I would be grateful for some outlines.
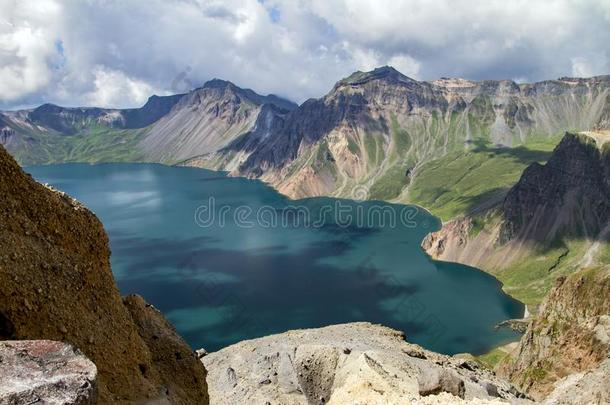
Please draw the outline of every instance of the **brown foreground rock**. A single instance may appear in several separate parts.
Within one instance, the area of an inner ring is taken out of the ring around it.
[[[6,341],[0,342],[0,395],[0,404],[28,404],[41,403],[51,405],[88,405],[97,403],[97,367],[81,353],[70,345],[65,343],[45,340],[36,341]]]
[[[390,404],[513,403],[530,403],[514,387],[494,376],[492,372],[478,366],[475,362],[438,354],[406,342],[403,333],[383,326],[366,323],[352,323],[315,329],[297,330],[238,343],[202,358],[209,373],[208,382],[211,403],[221,404]]]
[[[0,146],[0,265],[0,339],[47,339],[67,342],[79,349],[96,364],[99,374],[98,385],[100,404],[133,403],[152,399],[169,401],[173,404],[208,403],[204,368],[185,344],[159,314],[142,306],[140,299],[129,299],[131,312],[125,307],[114,281],[109,262],[108,239],[101,224],[94,214],[66,195],[43,186],[24,173],[14,160]],[[161,337],[168,345],[154,344],[155,336]],[[176,357],[174,363],[166,364],[163,360]]]
[[[129,295],[122,300],[129,311],[138,329],[139,334],[146,343],[151,353],[153,366],[161,375],[166,377],[164,381],[165,386],[172,398],[179,398],[190,404],[202,404],[203,398],[199,395],[193,395],[193,393],[201,393],[202,387],[206,387],[206,374],[198,357],[160,312],[138,295]]]

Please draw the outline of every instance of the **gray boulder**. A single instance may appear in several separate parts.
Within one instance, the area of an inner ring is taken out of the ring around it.
[[[97,391],[96,387],[97,371],[95,364],[79,351],[69,344],[50,340],[27,340],[23,341],[0,341],[0,399],[0,404],[14,405],[38,403],[52,405],[88,405],[97,403]]]

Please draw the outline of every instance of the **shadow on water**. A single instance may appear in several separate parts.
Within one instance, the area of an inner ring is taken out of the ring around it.
[[[121,238],[116,243],[120,248],[115,249],[116,255],[138,257],[123,269],[128,276],[119,280],[122,291],[138,291],[152,302],[174,322],[192,346],[215,350],[248,337],[257,337],[299,328],[315,327],[354,321],[366,321],[388,325],[407,332],[410,340],[447,353],[462,351],[454,348],[462,347],[471,352],[483,352],[491,347],[489,340],[492,331],[483,329],[484,333],[476,333],[476,329],[463,331],[464,324],[448,332],[450,319],[463,319],[465,314],[449,309],[456,306],[454,297],[439,295],[437,305],[430,305],[425,297],[417,297],[423,287],[418,280],[405,281],[388,274],[366,258],[353,269],[330,264],[324,260],[345,256],[352,248],[349,241],[313,242],[294,253],[282,245],[244,251],[207,247],[213,238],[168,241],[140,238]],[[442,273],[449,282],[464,283],[473,278],[479,284],[483,281],[488,290],[479,292],[482,296],[495,294],[500,285],[495,279],[465,266],[457,270],[452,263],[435,263],[437,272]],[[519,304],[508,300],[504,309],[508,314],[519,310]],[[474,292],[466,288],[464,293],[472,297]]]
[[[205,345],[212,351],[227,344],[226,337],[247,334],[258,336],[281,332],[293,328],[313,327],[359,320],[382,321],[392,316],[379,304],[386,299],[414,295],[418,290],[417,284],[388,284],[388,279],[383,277],[380,270],[372,266],[362,266],[357,278],[343,269],[320,262],[325,258],[333,257],[349,249],[349,244],[344,242],[328,243],[313,243],[296,253],[288,253],[282,246],[248,251],[218,249],[201,247],[184,257],[185,248],[189,243],[176,244],[179,248],[172,252],[165,248],[165,254],[132,263],[126,272],[130,274],[147,268],[144,277],[131,277],[121,282],[123,290],[139,290],[164,312],[170,314],[176,310],[198,307],[223,307],[227,312],[212,325],[208,324],[200,328],[189,328],[186,338],[194,344]],[[169,267],[180,268],[181,278],[150,277],[150,270],[162,270]],[[159,241],[132,240],[128,244],[141,246],[142,254],[159,245]],[[424,326],[416,322],[407,322],[403,325],[412,333],[424,332]]]

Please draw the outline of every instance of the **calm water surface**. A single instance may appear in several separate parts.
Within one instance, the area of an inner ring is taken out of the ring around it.
[[[420,250],[420,242],[427,233],[440,227],[439,220],[416,208],[375,202],[357,202],[324,198],[290,201],[259,181],[227,177],[221,173],[191,168],[181,168],[150,164],[67,164],[25,168],[38,180],[65,191],[84,203],[100,217],[110,237],[112,267],[121,292],[141,294],[165,314],[193,347],[213,351],[238,341],[293,329],[356,321],[380,323],[405,331],[408,340],[433,350],[450,354],[461,352],[479,353],[515,338],[516,334],[507,330],[494,331],[494,325],[505,319],[522,316],[523,306],[503,293],[496,279],[468,266],[432,261]],[[302,215],[304,208],[311,214],[308,223]],[[395,213],[395,226],[391,226],[391,213]]]

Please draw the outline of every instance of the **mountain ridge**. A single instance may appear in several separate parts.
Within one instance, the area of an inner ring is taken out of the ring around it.
[[[261,179],[291,198],[318,196],[352,197],[355,190],[366,190],[367,198],[417,204],[428,208],[445,221],[465,213],[491,205],[503,198],[525,168],[532,163],[544,163],[564,132],[610,127],[610,75],[588,78],[563,78],[528,84],[518,84],[510,80],[474,81],[444,78],[430,82],[413,80],[388,65],[366,72],[356,72],[340,81],[323,97],[306,101],[300,105],[278,102],[275,96],[262,96],[249,89],[242,89],[228,81],[213,79],[189,93],[164,98],[152,97],[140,110],[71,109],[48,105],[33,110],[0,115],[0,140],[22,164],[86,161],[141,161],[188,165],[227,171],[234,175]],[[498,186],[484,174],[498,170]],[[155,119],[153,123],[143,128],[132,129],[124,127],[144,125]],[[451,173],[443,173],[443,167],[452,167]],[[152,115],[144,120],[147,110]]]
[[[233,174],[261,178],[291,197],[305,197],[321,195],[349,196],[351,188],[362,185],[373,188],[373,197],[386,200],[400,198],[401,202],[409,202],[408,195],[400,197],[407,187],[406,181],[401,183],[400,174],[415,168],[424,161],[443,156],[447,151],[465,149],[474,142],[481,141],[496,145],[509,147],[526,143],[531,138],[547,139],[573,128],[589,129],[606,125],[610,114],[608,95],[610,75],[574,81],[549,81],[528,85],[519,85],[511,81],[468,82],[467,86],[456,86],[446,79],[441,86],[433,83],[414,81],[387,67],[378,74],[370,71],[367,77],[353,85],[344,80],[338,82],[328,94],[319,99],[310,99],[289,114],[283,127],[270,134],[268,142],[234,163],[229,156],[212,155],[205,167],[220,169],[235,167]],[[325,178],[333,178],[333,184],[314,178],[319,169],[326,170]],[[316,152],[325,157],[325,149],[329,149],[334,161],[329,162],[316,158]],[[378,162],[373,155],[380,152],[386,157],[394,153],[396,158]],[[393,167],[393,172],[384,179],[384,170]],[[304,165],[298,160],[299,155],[310,164]],[[401,79],[388,82],[387,77]],[[514,95],[525,94],[523,100]]]
[[[188,108],[193,107],[183,100],[188,97],[192,100],[203,93],[213,94],[223,91],[234,94],[234,105],[244,100],[256,107],[271,103],[289,111],[297,105],[276,95],[263,96],[249,89],[243,89],[228,81],[214,79],[187,93],[168,96],[151,96],[142,107],[125,109],[110,109],[94,107],[63,107],[48,103],[32,109],[0,112],[0,141],[21,164],[37,164],[86,161],[90,162],[109,161],[153,161],[173,163],[180,159],[208,151],[205,144],[191,151],[192,143],[187,143],[182,151],[179,147],[165,160],[163,150],[184,142],[184,136],[189,138],[206,137],[205,128],[199,127],[190,113],[183,112],[184,127],[168,123],[177,108]],[[244,125],[213,132],[212,136],[219,137],[229,135],[229,139],[219,142],[214,146],[221,147],[236,136],[248,130],[254,119],[244,120]],[[209,100],[210,107],[214,103],[222,103],[222,97]],[[216,127],[224,125],[221,121],[214,121]],[[257,108],[251,109],[253,115],[257,115]],[[141,142],[150,137],[149,142]],[[218,111],[223,106],[217,105]]]

